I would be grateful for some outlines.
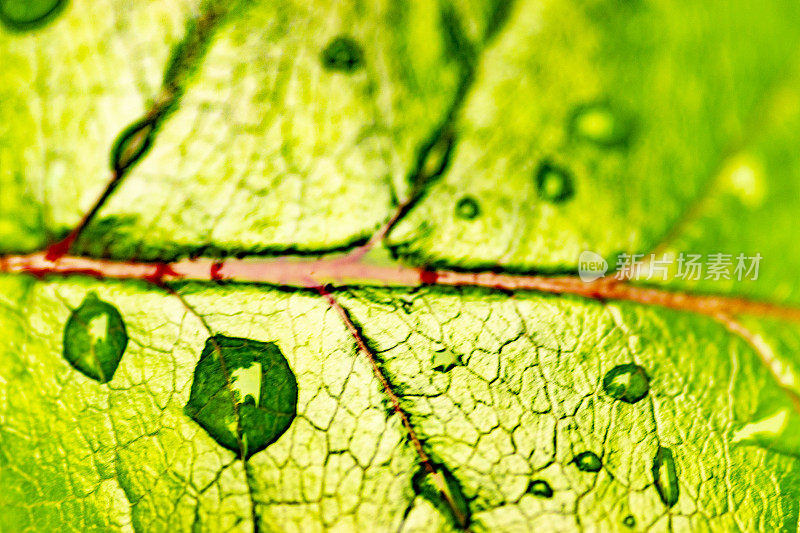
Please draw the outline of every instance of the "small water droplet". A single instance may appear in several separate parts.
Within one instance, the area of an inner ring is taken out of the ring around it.
[[[275,441],[288,429],[295,417],[297,404],[297,385],[295,376],[277,345],[248,339],[215,335],[207,340],[195,370],[189,399],[185,407],[185,412],[202,427],[221,445],[246,458],[262,450]]]
[[[649,379],[643,367],[632,363],[616,366],[606,373],[603,380],[603,386],[605,393],[615,399],[630,403],[638,402],[646,396],[649,390]]]
[[[629,528],[633,528],[636,524],[636,520],[635,519],[632,515],[627,515],[623,520],[623,525],[624,525]]]
[[[553,491],[549,483],[543,480],[534,480],[529,483],[529,485],[526,492],[535,496],[546,498],[551,498],[553,495]]]
[[[72,366],[87,376],[105,384],[112,379],[127,346],[128,338],[125,324],[118,310],[112,305],[99,299],[95,292],[87,294],[78,308],[72,312],[65,327],[63,341],[63,355]]]
[[[574,194],[573,180],[570,174],[567,170],[548,161],[544,161],[540,165],[536,173],[536,181],[537,189],[541,198],[552,203],[561,203],[571,198]]]
[[[472,220],[480,215],[480,207],[477,201],[473,198],[469,196],[465,196],[457,202],[455,211],[457,217],[468,220]]]
[[[444,129],[421,149],[420,155],[421,159],[419,170],[410,176],[412,185],[417,188],[421,188],[444,172],[449,165],[451,156],[455,145],[455,135],[450,127]]]
[[[630,118],[617,110],[613,109],[607,102],[596,102],[579,106],[570,117],[569,130],[573,136],[600,146],[606,147],[623,146],[628,144],[632,131],[632,124]]]
[[[364,60],[364,55],[360,44],[350,37],[346,36],[338,36],[331,41],[322,52],[321,57],[323,65],[328,69],[347,73],[351,73],[363,66]]]
[[[602,467],[602,461],[596,454],[590,451],[584,451],[574,457],[573,461],[581,471],[590,472],[598,472]]]
[[[143,157],[151,147],[155,129],[155,121],[151,119],[146,118],[135,123],[124,130],[118,137],[113,146],[111,156],[111,166],[118,176],[126,171]]]
[[[653,461],[652,472],[655,486],[660,497],[663,503],[669,507],[674,506],[678,500],[679,496],[679,487],[676,468],[673,453],[669,448],[663,447],[659,447]]]
[[[415,493],[422,496],[434,505],[443,515],[448,517],[457,528],[466,529],[469,525],[471,518],[471,512],[458,480],[443,466],[434,465],[434,473],[422,468],[412,477],[412,485]]]
[[[30,31],[44,26],[62,12],[67,3],[67,0],[0,0],[0,21],[8,28],[15,31]]]
[[[442,351],[434,354],[432,360],[433,370],[440,372],[447,372],[453,368],[461,365],[460,358],[455,354],[449,351]]]

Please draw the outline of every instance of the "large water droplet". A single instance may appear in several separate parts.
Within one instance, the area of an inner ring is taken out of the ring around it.
[[[12,30],[19,31],[27,31],[36,29],[45,25],[62,12],[67,3],[67,0],[0,0],[0,21],[7,27]]]
[[[111,164],[112,168],[118,175],[123,173],[140,160],[145,155],[152,145],[155,128],[155,120],[151,119],[143,119],[133,124],[124,130],[118,137],[113,146],[111,156]]]
[[[221,445],[246,458],[262,450],[275,441],[286,431],[295,418],[297,403],[297,385],[295,376],[277,345],[248,339],[215,335],[207,340],[195,370],[189,399],[184,411],[202,427]]]
[[[624,518],[622,522],[625,526],[629,528],[633,528],[636,524],[636,520],[635,519],[632,515],[629,515]]]
[[[629,403],[634,403],[639,401],[645,397],[649,390],[649,379],[643,367],[632,363],[616,366],[606,373],[603,380],[603,386],[605,393],[614,398]]]
[[[469,525],[471,518],[471,512],[458,480],[444,467],[435,465],[433,473],[422,467],[412,479],[414,491],[432,503],[443,515],[448,517],[455,526],[461,529],[466,529]]]
[[[364,60],[364,55],[361,47],[353,38],[346,36],[339,36],[332,40],[323,51],[321,55],[321,59],[324,67],[328,69],[347,73],[351,73],[363,66]]]
[[[527,490],[528,493],[538,497],[551,498],[553,495],[553,491],[549,483],[543,480],[534,480],[529,483]]]
[[[478,202],[473,198],[469,196],[465,196],[458,201],[456,205],[455,212],[457,217],[467,220],[471,220],[480,215],[480,208]]]
[[[112,305],[99,299],[95,292],[87,294],[78,308],[73,311],[65,327],[63,341],[63,355],[72,366],[87,376],[104,384],[111,380],[126,348],[128,340],[125,324],[118,310]]]
[[[679,496],[679,488],[676,468],[672,451],[668,448],[660,446],[653,460],[652,472],[655,486],[660,497],[663,503],[669,507],[673,506],[677,503]]]
[[[584,451],[574,457],[573,461],[580,470],[588,472],[598,472],[602,467],[602,461],[596,454],[590,451]]]
[[[569,124],[569,130],[574,137],[604,147],[622,146],[628,144],[632,131],[632,120],[617,110],[612,109],[608,103],[597,102],[579,106],[572,114]]]
[[[540,165],[536,173],[536,181],[537,189],[541,198],[552,203],[561,203],[571,198],[574,194],[573,180],[570,174],[567,170],[548,161],[544,161]]]

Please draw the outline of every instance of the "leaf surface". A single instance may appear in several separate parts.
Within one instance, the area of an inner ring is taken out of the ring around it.
[[[639,280],[630,291],[682,290],[796,305],[800,257],[790,239],[800,207],[797,144],[800,121],[799,5],[787,0],[722,2],[482,0],[412,1],[187,0],[28,2],[0,0],[0,254],[42,251],[73,231],[67,257],[35,256],[21,274],[0,275],[0,530],[18,531],[665,531],[796,530],[800,521],[800,327],[789,319],[658,306],[643,296],[637,303],[514,289],[514,273],[574,272],[580,251],[592,250],[609,260],[618,252],[763,254],[759,280]],[[440,268],[482,272],[496,287],[447,286]],[[111,258],[72,270],[58,270],[78,256]],[[247,256],[236,266],[243,279],[228,279],[228,256]],[[180,266],[200,275],[182,281],[170,261],[189,256]],[[0,270],[9,272],[21,257],[2,255]]]

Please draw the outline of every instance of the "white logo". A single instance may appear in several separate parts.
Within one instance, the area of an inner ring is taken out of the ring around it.
[[[578,270],[580,279],[585,282],[590,282],[602,277],[605,275],[608,269],[608,262],[601,256],[594,252],[586,250],[581,253],[579,257],[579,261]]]

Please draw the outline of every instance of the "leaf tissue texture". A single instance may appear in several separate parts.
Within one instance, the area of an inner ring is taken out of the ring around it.
[[[404,192],[406,176],[416,159],[420,148],[436,131],[452,103],[461,80],[458,65],[446,48],[436,1],[323,2],[261,1],[249,2],[230,16],[220,28],[173,116],[164,122],[149,156],[136,167],[78,246],[89,253],[124,258],[163,259],[200,251],[211,253],[335,250],[368,237],[391,212],[392,198]]]
[[[45,25],[35,30],[23,32],[7,29],[0,22],[0,57],[3,61],[0,88],[0,201],[0,251],[28,251],[41,246],[55,234],[63,233],[76,224],[102,190],[108,178],[109,153],[116,136],[143,114],[158,91],[171,48],[183,35],[185,22],[200,2],[177,0],[109,1],[67,0],[61,12]],[[0,3],[0,13],[33,15],[35,5],[45,5],[45,0],[28,1],[5,0]]]
[[[547,2],[522,0],[515,2],[506,25],[479,60],[472,86],[453,125],[456,138],[450,169],[391,235],[390,242],[401,256],[428,264],[443,264],[451,267],[574,270],[581,250],[590,249],[607,258],[620,251],[644,252],[658,241],[714,175],[729,152],[749,143],[774,93],[783,82],[788,63],[795,66],[799,32],[794,22],[800,14],[800,4],[789,2],[736,2],[734,8],[725,0],[699,4],[659,2]],[[478,199],[485,215],[473,220],[459,219],[455,205],[465,194]],[[567,185],[542,189],[542,162],[569,176]],[[793,84],[788,100],[797,101],[797,84]],[[573,197],[569,202],[557,201],[567,192]],[[778,180],[796,181],[797,172]],[[729,220],[731,207],[717,218]]]
[[[0,0],[0,532],[288,532],[311,533],[799,531],[800,508],[800,248],[794,244],[800,207],[800,6],[795,0],[402,0]],[[681,279],[672,264],[667,276],[584,282],[577,262],[585,250],[597,265],[627,254],[761,254],[758,279]]]

